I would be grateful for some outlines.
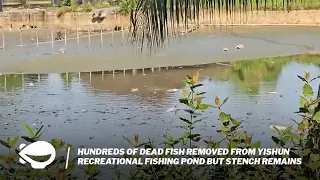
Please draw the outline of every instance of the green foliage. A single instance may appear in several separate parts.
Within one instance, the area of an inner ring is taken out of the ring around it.
[[[63,156],[56,157],[56,160],[45,169],[42,172],[36,169],[32,169],[31,166],[25,166],[20,164],[18,160],[19,158],[19,150],[15,149],[20,139],[20,137],[15,137],[12,139],[0,140],[1,144],[8,149],[8,153],[5,155],[0,155],[0,179],[24,180],[25,179],[43,179],[47,180],[58,179],[68,180],[77,179],[84,179],[79,177],[75,176],[74,170],[76,161],[76,158],[69,160],[67,170],[64,168],[66,161],[65,157]],[[29,136],[21,136],[21,140],[22,139],[30,143],[40,140],[42,133],[43,125],[36,131],[27,125],[24,126],[24,127]],[[67,151],[69,147],[71,152],[73,149],[71,144],[68,144],[62,141],[62,139],[52,139],[51,143],[55,148],[57,152],[63,151]],[[96,166],[88,166],[84,171],[84,173],[90,180],[96,178],[100,173]],[[38,161],[43,161],[48,158],[44,156],[39,156],[34,159]]]
[[[148,165],[138,166],[133,169],[129,176],[122,175],[117,167],[116,174],[131,179],[136,179],[158,177],[162,179],[197,179],[201,176],[204,179],[262,179],[292,179],[319,179],[320,175],[320,152],[319,148],[320,144],[320,133],[319,129],[320,111],[315,110],[318,105],[320,99],[313,99],[314,92],[310,84],[315,79],[310,79],[310,74],[306,73],[303,77],[297,76],[306,83],[303,87],[303,95],[301,98],[301,105],[299,113],[301,113],[302,121],[298,123],[298,131],[294,133],[292,125],[283,130],[279,130],[276,126],[271,127],[276,131],[276,136],[272,136],[272,140],[280,147],[291,148],[290,154],[285,158],[302,158],[302,165],[282,166],[284,165],[272,166],[250,165],[243,166],[225,165],[210,167],[212,166],[205,167],[196,165],[190,166],[158,166]],[[184,81],[186,87],[189,91],[184,90],[182,93],[183,97],[178,101],[188,107],[184,110],[190,117],[179,117],[183,124],[182,128],[186,131],[182,137],[176,138],[166,134],[164,140],[165,148],[180,147],[190,147],[188,148],[200,147],[196,144],[202,140],[206,143],[208,148],[216,148],[221,147],[224,143],[229,148],[261,148],[261,142],[253,142],[252,136],[248,136],[247,132],[240,130],[241,122],[228,113],[223,110],[223,106],[228,100],[228,98],[222,101],[217,96],[214,100],[214,104],[202,104],[203,96],[206,92],[196,92],[197,87],[201,87],[203,85],[198,83],[199,73],[197,73],[192,78],[188,76],[186,81]],[[209,108],[213,108],[219,110],[219,119],[221,123],[220,133],[222,139],[214,141],[205,138],[193,131],[197,123],[201,121],[201,112],[205,111]],[[147,142],[144,146],[152,147],[156,147],[153,142]],[[219,157],[209,157],[213,159]],[[128,142],[132,142],[127,138]],[[228,157],[233,157],[229,154]]]
[[[130,14],[130,12],[134,11],[136,8],[137,4],[137,0],[124,0],[120,2],[119,5],[120,10],[119,10],[121,14],[126,15]]]
[[[62,0],[61,3],[62,6],[71,6],[71,0]]]

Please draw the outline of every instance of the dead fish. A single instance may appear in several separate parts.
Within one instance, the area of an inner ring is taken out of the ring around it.
[[[66,50],[62,48],[60,48],[57,53],[58,54],[66,54]]]
[[[132,87],[131,92],[135,92],[138,91],[138,88],[133,88]]]
[[[177,92],[179,90],[175,88],[174,89],[170,89],[166,91],[168,92]]]
[[[240,44],[236,46],[236,49],[243,49],[244,47],[244,45]]]
[[[180,109],[179,110],[176,106],[171,108],[170,108],[165,111],[168,112],[174,112],[176,115],[177,113]]]
[[[272,91],[268,93],[272,94],[277,94],[277,92],[275,91]]]
[[[275,131],[276,131],[277,128],[279,130],[282,131],[288,128],[288,127],[277,125],[273,124],[272,123],[269,127]]]
[[[173,112],[177,110],[175,107],[174,107],[167,109],[166,112]]]

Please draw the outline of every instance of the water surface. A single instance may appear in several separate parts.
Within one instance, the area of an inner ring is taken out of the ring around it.
[[[25,123],[37,127],[44,125],[44,141],[59,137],[76,146],[84,145],[96,147],[125,147],[127,143],[122,136],[132,137],[138,133],[140,138],[146,141],[150,138],[155,138],[156,143],[162,142],[164,134],[168,129],[168,133],[178,136],[183,134],[183,130],[179,127],[182,123],[173,112],[167,113],[167,109],[175,106],[182,107],[178,102],[178,98],[182,97],[181,92],[185,75],[191,75],[200,69],[201,81],[204,85],[200,91],[208,91],[203,102],[213,104],[216,95],[223,99],[229,96],[229,100],[223,109],[243,122],[243,128],[253,135],[255,140],[262,140],[264,146],[268,147],[272,146],[270,138],[273,132],[268,128],[271,123],[286,126],[294,124],[291,119],[300,120],[294,112],[298,110],[301,91],[303,84],[296,75],[303,75],[305,71],[309,71],[313,77],[320,75],[319,63],[320,58],[316,56],[300,56],[235,62],[228,65],[221,65],[213,64],[204,66],[161,69],[157,69],[153,72],[148,70],[144,72],[139,71],[135,73],[128,71],[124,74],[121,70],[115,74],[87,73],[79,73],[19,74],[4,74],[0,76],[0,106],[1,110],[0,119],[1,137],[11,137],[15,135],[26,135],[22,127]],[[207,118],[197,125],[196,131],[200,132],[206,138],[221,138],[217,131],[220,127],[217,110],[210,110],[202,115]],[[313,87],[317,90],[318,82],[314,81]]]

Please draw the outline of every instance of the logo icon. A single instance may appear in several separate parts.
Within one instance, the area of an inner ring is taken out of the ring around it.
[[[55,148],[49,143],[45,141],[38,141],[36,142],[35,142],[26,146],[26,144],[21,144],[19,147],[20,151],[19,155],[20,157],[19,162],[20,160],[20,163],[24,164],[27,162],[29,162],[34,169],[43,169],[48,165],[54,161],[56,154]],[[32,159],[27,156],[27,155],[34,156],[46,156],[51,155],[49,159],[47,161],[43,162],[39,162]]]

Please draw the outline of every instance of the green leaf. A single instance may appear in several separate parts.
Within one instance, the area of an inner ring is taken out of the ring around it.
[[[227,114],[223,112],[222,111],[219,115],[219,117],[220,121],[224,123],[225,122],[229,122],[230,120],[230,115]]]
[[[309,113],[309,109],[305,107],[300,107],[298,112],[294,112],[297,113]]]
[[[203,84],[197,84],[195,85],[190,87],[191,89],[195,89],[195,88],[203,86]]]
[[[39,136],[40,134],[41,136],[41,130],[42,130],[44,126],[42,125],[39,129],[34,136],[35,137]]]
[[[13,139],[9,141],[9,145],[10,147],[14,147],[18,141],[19,139],[19,137],[14,137]]]
[[[314,163],[312,163],[309,167],[313,170],[320,168],[320,161]]]
[[[36,141],[32,138],[25,136],[21,136],[21,138],[27,141],[32,143]]]
[[[320,102],[320,98],[318,99],[312,100],[310,103],[310,105],[318,104]]]
[[[205,94],[207,92],[199,92],[201,93],[197,93],[196,95],[200,96]]]
[[[301,107],[305,107],[305,106],[307,102],[307,100],[303,97],[301,97],[300,100],[300,105]]]
[[[227,102],[229,97],[227,97],[227,98],[223,100],[222,105],[221,103],[220,107]]]
[[[28,132],[31,137],[34,137],[35,135],[35,133],[32,128],[31,128],[26,124],[25,123],[24,127],[27,132]]]
[[[261,148],[261,141],[259,141],[253,144],[252,145],[251,147],[255,149]]]
[[[230,141],[229,143],[229,147],[230,149],[237,148],[238,148],[238,143],[234,141]]]
[[[298,77],[299,78],[303,81],[308,83],[308,81],[303,77],[299,75],[297,75]]]
[[[315,114],[314,119],[317,123],[320,123],[320,111],[319,111]]]
[[[198,108],[200,110],[204,110],[208,109],[209,105],[205,104],[201,104]]]
[[[303,92],[304,96],[308,98],[313,96],[314,94],[312,87],[308,84],[305,84],[303,88]]]
[[[184,118],[179,117],[181,118],[179,119],[189,124],[192,124],[192,122]]]
[[[0,143],[5,146],[5,147],[10,148],[10,145],[6,142],[2,140],[0,140]]]
[[[272,140],[278,145],[284,146],[285,144],[278,138],[274,136],[272,136]]]
[[[299,156],[301,157],[308,156],[306,155],[310,154],[311,150],[309,148],[307,149],[306,149],[299,153]]]
[[[190,93],[184,90],[183,89],[182,93],[185,98],[188,98]]]
[[[184,104],[187,105],[189,104],[189,100],[186,98],[182,98],[184,99],[179,99],[179,102]]]
[[[296,180],[310,180],[308,178],[301,176],[300,176],[296,178],[298,179]]]
[[[227,137],[228,133],[227,131],[221,131],[221,135],[225,138]]]

